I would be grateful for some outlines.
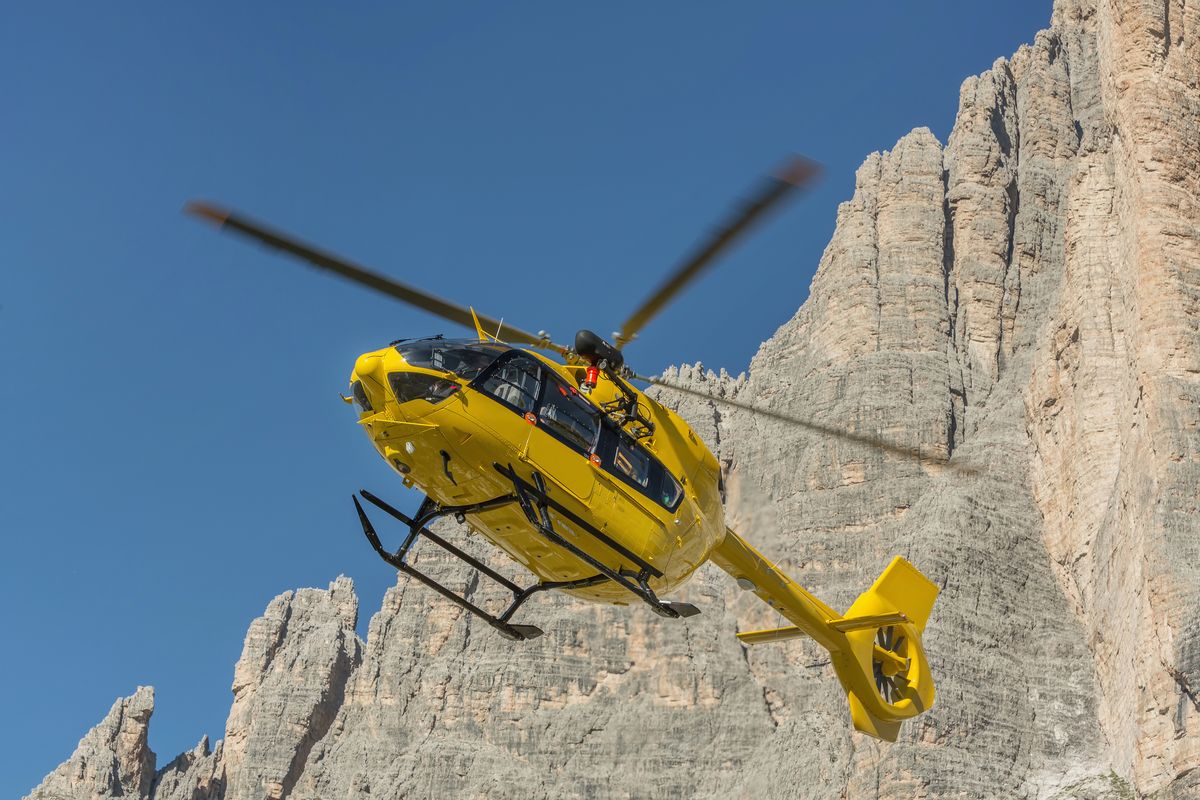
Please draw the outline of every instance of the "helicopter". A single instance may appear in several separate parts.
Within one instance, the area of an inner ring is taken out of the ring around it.
[[[184,211],[468,329],[474,336],[401,339],[356,358],[344,400],[356,407],[360,426],[406,487],[419,489],[425,497],[411,517],[366,489],[352,497],[358,520],[371,547],[386,562],[517,642],[543,635],[539,627],[513,621],[518,609],[539,592],[558,591],[588,601],[619,605],[640,602],[665,619],[682,619],[701,613],[694,604],[661,599],[684,584],[708,560],[792,623],[784,627],[736,634],[746,646],[807,636],[826,649],[847,697],[855,729],[882,740],[896,741],[902,722],[930,709],[936,690],[921,639],[939,588],[903,557],[897,556],[843,614],[835,611],[786,574],[725,523],[722,469],[714,455],[681,416],[635,384],[660,385],[912,458],[937,458],[865,435],[846,432],[632,372],[621,350],[678,294],[712,266],[718,255],[792,191],[810,182],[817,172],[815,163],[798,157],[773,175],[627,318],[611,343],[589,329],[579,330],[571,346],[554,342],[546,332],[531,333],[363,267],[246,216],[201,200],[188,203]],[[495,615],[414,566],[409,557],[421,540],[432,543],[513,595],[504,611]],[[525,587],[429,528],[443,517],[482,535],[536,578]],[[400,523],[406,531],[397,549],[385,547],[364,503]]]

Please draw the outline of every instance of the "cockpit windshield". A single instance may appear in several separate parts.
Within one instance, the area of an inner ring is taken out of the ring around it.
[[[509,348],[503,345],[467,340],[432,338],[395,343],[395,348],[411,366],[453,373],[466,382],[473,379]]]

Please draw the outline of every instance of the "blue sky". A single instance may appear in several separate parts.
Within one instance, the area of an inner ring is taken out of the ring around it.
[[[398,337],[450,330],[428,316],[279,258],[181,215],[182,203],[196,196],[226,203],[414,284],[565,341],[581,326],[607,333],[758,179],[792,152],[804,153],[825,165],[820,184],[761,228],[626,349],[632,365],[647,373],[684,361],[741,371],[762,342],[799,307],[862,157],[924,124],[946,141],[963,78],[1008,55],[1048,23],[1050,2],[855,4],[746,3],[140,4],[9,4],[0,21],[4,157],[0,159],[0,488],[0,606],[6,643],[0,678],[7,691],[0,796],[21,796],[62,760],[116,698],[148,683],[158,688],[151,741],[162,765],[206,734],[219,739],[231,697],[228,689],[246,625],[280,591],[352,575],[363,599],[362,628],[394,577],[361,540],[348,498],[360,485],[412,505],[338,399],[356,355]]]

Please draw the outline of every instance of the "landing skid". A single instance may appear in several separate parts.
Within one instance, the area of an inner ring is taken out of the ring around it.
[[[659,615],[670,618],[692,617],[700,612],[693,604],[660,601],[648,584],[651,578],[663,576],[660,571],[550,498],[542,476],[534,471],[531,484],[523,480],[511,466],[503,467],[497,464],[495,469],[513,482],[513,493],[471,505],[441,506],[426,496],[414,517],[410,517],[366,490],[360,491],[361,497],[407,526],[410,532],[394,553],[384,548],[376,531],[357,497],[352,497],[365,536],[380,557],[401,572],[411,576],[490,625],[507,638],[514,641],[531,640],[544,634],[538,626],[515,624],[510,621],[517,610],[536,593],[549,590],[586,588],[611,581],[621,586],[646,603]],[[462,524],[467,513],[480,513],[514,503],[518,504],[533,527],[549,541],[573,554],[597,571],[592,577],[571,581],[545,581],[523,588],[431,531],[427,526],[440,517],[452,516]],[[408,554],[422,537],[510,591],[514,599],[499,616],[489,613],[407,563]],[[555,528],[549,513],[551,509],[637,567],[614,568],[598,560],[563,537]]]
[[[695,616],[701,612],[691,603],[661,602],[647,583],[651,577],[662,577],[662,572],[549,497],[543,478],[538,472],[532,472],[533,485],[520,478],[510,464],[506,468],[495,463],[494,468],[513,482],[515,496],[531,525],[550,541],[575,555],[600,573],[640,598],[662,617],[675,618]],[[567,540],[557,532],[549,515],[551,509],[637,566],[637,570],[613,569],[593,557]]]

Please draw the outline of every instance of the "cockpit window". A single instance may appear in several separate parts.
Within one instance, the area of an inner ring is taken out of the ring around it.
[[[514,351],[512,355],[488,371],[477,384],[472,386],[502,402],[523,414],[534,410],[539,391],[541,367],[537,360],[519,351]]]
[[[471,388],[489,396],[526,418],[548,434],[649,499],[674,512],[682,501],[684,493],[681,484],[660,461],[614,422],[606,417],[570,383],[561,379],[534,357],[523,350],[509,348],[471,382]],[[427,345],[427,340],[412,345]]]
[[[552,435],[583,454],[591,453],[600,426],[598,410],[580,396],[577,388],[554,378],[548,378],[537,412],[539,424]]]
[[[393,372],[388,375],[389,384],[398,403],[404,404],[416,399],[422,399],[433,404],[441,402],[460,388],[453,378],[444,378],[423,373],[411,372]]]
[[[466,382],[475,378],[503,353],[510,349],[501,345],[463,340],[433,339],[423,339],[414,341],[398,343],[396,349],[410,365],[423,368],[453,373]]]
[[[362,384],[361,380],[355,380],[351,387],[351,391],[353,399],[360,413],[368,413],[373,412],[373,408]]]

